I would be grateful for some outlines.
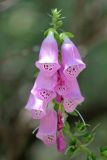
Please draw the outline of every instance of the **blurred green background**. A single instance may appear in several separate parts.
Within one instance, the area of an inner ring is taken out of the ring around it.
[[[50,20],[47,14],[54,8],[62,9],[63,16],[65,16],[63,28],[64,31],[71,31],[75,36],[74,41],[78,47],[84,60],[87,65],[87,69],[81,73],[78,79],[82,93],[85,97],[85,102],[78,108],[82,114],[87,123],[90,123],[93,127],[101,121],[101,126],[97,131],[95,140],[91,147],[95,150],[98,146],[107,145],[107,0],[53,0],[55,1],[47,0],[0,0],[0,160],[63,160],[68,160],[68,158],[58,153],[54,147],[48,148],[40,141],[35,138],[35,135],[31,134],[32,130],[37,126],[38,122],[36,121],[32,121],[30,115],[23,109],[26,103],[29,95],[30,90],[33,85],[35,79],[34,75],[37,70],[34,65],[34,63],[38,56],[38,52],[43,38],[43,31],[49,27]],[[76,160],[80,160],[80,157],[75,159]]]

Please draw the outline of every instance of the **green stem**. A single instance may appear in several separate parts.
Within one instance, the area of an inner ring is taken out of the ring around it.
[[[80,112],[76,109],[75,110],[80,117],[84,125],[85,127],[86,125],[85,121]]]

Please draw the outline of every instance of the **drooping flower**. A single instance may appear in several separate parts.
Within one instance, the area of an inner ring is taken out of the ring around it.
[[[70,92],[68,93],[70,94],[68,94],[63,97],[64,99],[64,100],[63,104],[66,112],[73,112],[77,106],[79,104],[83,102],[84,100],[84,98],[81,94],[79,86],[77,81],[74,77],[74,79],[72,79],[72,84],[71,82],[72,86],[71,88],[72,88]]]
[[[49,146],[53,144],[56,144],[56,139],[57,125],[57,115],[56,111],[55,111],[51,109],[51,110],[48,111],[46,115],[47,116],[44,116],[41,120],[40,118],[40,123],[38,133],[37,131],[36,137],[42,140],[45,144]]]
[[[47,104],[43,102],[44,101],[38,98],[34,95],[31,93],[27,104],[25,107],[25,109],[29,110],[31,112],[32,116],[32,118],[36,119],[40,119],[46,115],[46,108]]]
[[[83,62],[80,56],[79,52],[77,48],[74,44],[69,38],[65,37],[64,41],[61,48],[62,60],[62,64],[64,68],[64,71],[63,71],[65,75],[68,79],[70,79],[74,77],[77,77],[82,70],[86,67],[85,63]]]
[[[55,91],[61,96],[63,96],[70,93],[71,89],[71,81],[68,81],[68,80],[63,73],[63,69],[62,66],[60,70],[58,70],[57,76],[58,74],[58,79],[57,84],[55,88]]]
[[[63,134],[62,131],[59,131],[57,137],[57,149],[58,151],[63,153],[65,151],[66,147],[66,142]]]
[[[54,92],[54,88],[57,82],[57,75],[55,74],[51,77],[47,77],[41,72],[39,72],[39,73],[32,89],[31,92],[33,94],[41,99],[46,103],[47,103],[52,100],[52,99],[56,97],[56,93]]]
[[[49,32],[48,36],[46,37],[42,43],[39,55],[39,59],[36,63],[37,68],[38,68],[44,73],[45,73],[46,76],[52,76],[60,67],[60,66],[58,62],[58,48],[57,43],[54,37],[53,32]]]

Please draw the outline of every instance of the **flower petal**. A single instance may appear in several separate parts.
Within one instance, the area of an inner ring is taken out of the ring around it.
[[[58,82],[55,88],[55,90],[59,95],[63,96],[67,94],[69,94],[69,93],[71,89],[71,81],[68,81],[68,80],[65,76],[63,72],[63,68],[61,68],[58,73]]]
[[[46,37],[42,43],[42,45],[40,51],[39,57],[39,61],[36,62],[36,66],[43,72],[44,72],[46,76],[52,76],[60,67],[59,63],[58,62],[58,48],[57,43],[52,32],[50,32],[47,37]]]
[[[32,118],[36,119],[40,119],[46,115],[46,108],[47,104],[43,102],[44,101],[40,99],[31,93],[27,104],[25,107],[25,109],[29,110],[31,112],[32,116]]]
[[[55,111],[51,109],[52,110],[48,111],[47,115],[40,120],[40,123],[38,132],[36,136],[38,138],[42,140],[45,144],[49,146],[56,143],[56,138],[57,124],[57,115],[56,111]]]
[[[47,77],[41,72],[39,72],[39,73],[33,87],[31,91],[34,95],[37,88],[41,89],[40,88],[48,90],[53,91],[54,87],[56,86],[57,80],[57,74],[55,74],[51,77]]]
[[[86,67],[85,63],[83,62],[81,58],[78,50],[72,41],[71,41],[67,38],[65,38],[64,43],[63,43],[61,48],[62,60],[62,64],[64,68],[64,73],[67,78],[70,79],[74,77],[77,77],[82,70]]]
[[[71,92],[63,97],[64,98],[64,102],[63,102],[65,110],[67,111],[65,112],[73,112],[77,106],[79,104],[83,102],[84,100],[84,98],[81,94],[80,89],[78,83],[76,79],[72,79],[72,81]]]
[[[55,74],[51,77],[46,77],[41,71],[38,75],[38,76],[31,91],[32,95],[33,94],[44,101],[46,103],[47,103],[52,100],[52,99],[56,97],[56,92],[55,94],[54,88],[57,82],[57,75]]]

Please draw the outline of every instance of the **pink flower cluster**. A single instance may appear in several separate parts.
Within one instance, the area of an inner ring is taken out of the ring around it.
[[[84,97],[81,94],[79,86],[76,78],[79,74],[86,66],[82,60],[78,51],[78,50],[72,41],[67,37],[64,38],[63,44],[62,44],[60,53],[59,54],[58,47],[56,40],[55,40],[53,32],[49,32],[47,36],[42,43],[42,44],[39,55],[39,60],[35,63],[37,67],[40,71],[32,89],[31,88],[31,93],[27,104],[25,108],[31,112],[33,118],[35,119],[39,119],[40,123],[38,131],[36,136],[40,139],[46,144],[50,146],[52,144],[56,144],[57,142],[57,147],[60,152],[63,152],[65,148],[66,144],[64,138],[62,130],[63,128],[63,121],[61,115],[62,114],[57,113],[53,108],[49,108],[49,102],[51,102],[54,98],[58,104],[59,103],[63,104],[65,111],[69,113],[74,111],[78,104],[82,103],[84,101]]]

